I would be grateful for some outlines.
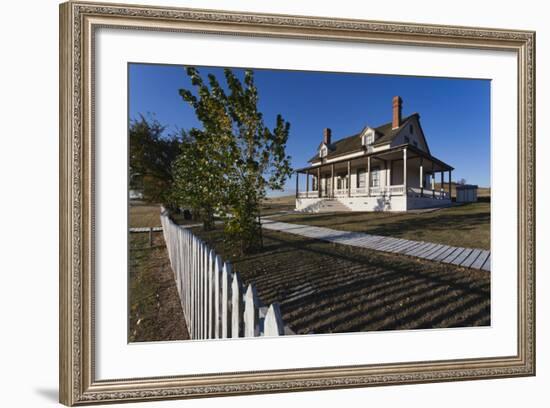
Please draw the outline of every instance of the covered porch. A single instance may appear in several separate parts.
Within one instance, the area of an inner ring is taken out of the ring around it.
[[[410,145],[404,145],[379,152],[373,152],[340,159],[296,170],[296,199],[308,199],[370,197],[385,197],[400,196],[441,200],[450,200],[450,196],[453,168],[445,163],[425,152]],[[305,183],[300,179],[300,175],[305,175]],[[435,188],[438,180],[439,186]]]

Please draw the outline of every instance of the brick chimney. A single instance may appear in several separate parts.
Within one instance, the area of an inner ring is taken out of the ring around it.
[[[402,113],[402,100],[400,96],[394,96],[393,99],[393,110],[392,129],[400,128],[398,127],[401,125]]]
[[[329,128],[325,128],[323,131],[323,143],[327,145],[330,145],[331,143],[331,129]]]

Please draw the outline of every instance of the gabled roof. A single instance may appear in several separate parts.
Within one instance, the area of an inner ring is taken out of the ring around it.
[[[418,113],[415,113],[409,116],[402,119],[402,122],[399,128],[392,129],[392,122],[387,123],[375,129],[383,135],[383,136],[376,140],[373,145],[377,146],[389,143],[391,143],[399,131],[400,131],[409,124],[409,121],[415,117],[418,119],[419,115]]]
[[[365,129],[365,128],[360,132],[336,141],[328,146],[328,155],[325,157],[328,159],[346,154],[357,152],[362,150],[361,136]],[[419,115],[417,112],[402,119],[401,127],[392,130],[392,121],[372,129],[376,132],[377,138],[373,145],[377,146],[391,143],[401,129],[408,125],[409,121],[415,117],[418,119]],[[313,162],[320,159],[318,154],[311,158],[308,162]],[[323,144],[321,143],[318,148]]]

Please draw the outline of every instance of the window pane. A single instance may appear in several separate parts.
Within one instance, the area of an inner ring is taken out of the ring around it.
[[[374,187],[379,187],[380,175],[379,168],[377,167],[371,169],[371,186]]]
[[[358,188],[362,188],[366,187],[366,170],[364,169],[358,169],[357,174],[357,186]]]

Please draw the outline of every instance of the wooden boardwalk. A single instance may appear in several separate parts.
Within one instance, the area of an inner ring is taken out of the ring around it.
[[[358,232],[341,231],[327,228],[287,223],[263,219],[262,224],[264,228],[272,230],[284,232],[335,243],[359,247],[386,252],[405,255],[433,261],[455,265],[468,268],[490,271],[491,263],[491,256],[488,250],[457,247],[421,241],[416,241],[376,235]]]

